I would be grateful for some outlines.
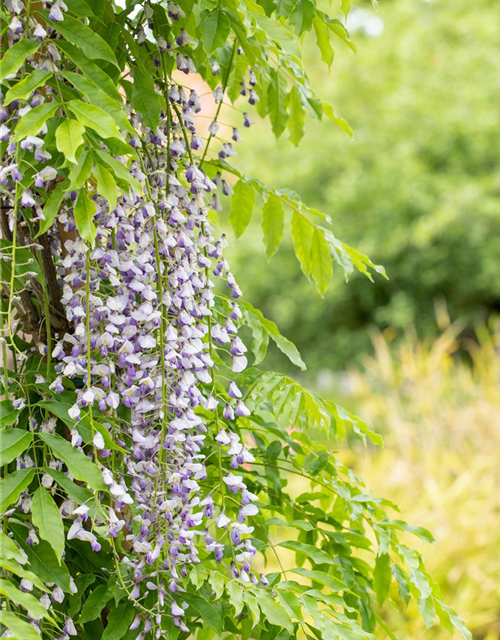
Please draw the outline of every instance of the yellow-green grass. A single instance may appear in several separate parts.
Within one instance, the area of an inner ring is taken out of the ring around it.
[[[420,341],[411,333],[394,346],[390,334],[374,336],[374,355],[366,358],[363,371],[349,372],[346,387],[349,391],[346,401],[365,421],[383,433],[386,445],[382,450],[356,448],[344,451],[343,456],[364,479],[373,492],[397,502],[406,520],[429,528],[435,535],[436,543],[422,547],[429,571],[441,587],[444,597],[463,617],[476,638],[492,640],[500,637],[500,338],[493,329],[479,328],[476,339],[461,338],[460,326],[448,324],[441,313],[442,334],[432,343]],[[423,638],[424,629],[415,611],[410,610],[403,619],[398,613],[387,612],[399,638],[410,640]],[[449,637],[447,632],[433,629],[425,635],[431,639]]]

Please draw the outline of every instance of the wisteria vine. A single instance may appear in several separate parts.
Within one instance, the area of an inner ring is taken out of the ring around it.
[[[229,165],[242,138],[233,120],[225,139],[219,116],[224,102],[242,97],[248,105],[235,111],[245,129],[253,125],[252,113],[268,114],[277,136],[288,126],[292,141],[299,141],[306,108],[318,117],[325,113],[345,129],[347,125],[315,97],[300,63],[291,32],[256,3],[127,3],[123,8],[111,2],[6,0],[3,10],[0,127],[2,359],[3,363],[2,440],[0,591],[8,600],[0,612],[2,637],[67,639],[72,636],[108,640],[221,635],[225,631],[248,637],[275,638],[278,631],[328,639],[371,637],[379,616],[372,607],[388,598],[392,568],[405,598],[402,583],[444,620],[461,628],[462,622],[431,587],[418,554],[410,557],[398,541],[396,528],[430,538],[427,531],[388,520],[380,502],[367,496],[360,481],[305,434],[309,428],[326,429],[338,436],[346,420],[361,437],[378,438],[362,422],[286,377],[252,368],[239,330],[246,325],[252,332],[253,365],[258,365],[270,339],[300,367],[304,366],[298,351],[271,322],[246,302],[224,255],[227,237],[213,228],[212,213],[223,210],[223,197],[232,196],[231,224],[238,236],[247,227],[257,194],[264,200],[263,229],[269,258],[281,243],[285,206],[292,210],[292,236],[302,269],[323,293],[331,276],[332,259],[365,272],[379,268],[313,220],[329,218],[303,204],[294,192],[269,189]],[[310,586],[290,580],[269,528],[277,525],[299,529],[298,539],[282,543],[312,565],[312,571],[297,567]],[[364,539],[367,524],[379,543],[375,568],[368,571],[352,553],[358,539]],[[347,30],[312,4],[316,30],[329,28],[351,47]],[[308,481],[313,491],[296,498],[284,490],[291,473]],[[303,16],[299,25],[293,8],[279,10],[300,33],[313,25]],[[214,106],[203,113],[200,78],[209,86]],[[281,571],[264,575],[268,549]],[[331,512],[313,506],[314,500],[331,500]],[[268,519],[268,510],[286,518]],[[211,118],[205,132],[201,116]]]
[[[223,279],[235,300],[242,294],[223,255],[226,239],[214,240],[207,217],[210,207],[220,208],[216,201],[219,178],[209,179],[190,151],[205,146],[193,123],[201,107],[196,91],[172,83],[168,93],[168,107],[155,131],[145,126],[137,114],[130,114],[131,125],[138,133],[128,143],[140,151],[140,160],[132,163],[129,173],[143,185],[143,193],[123,193],[112,208],[100,194],[89,194],[94,209],[95,241],[93,248],[78,234],[73,211],[79,194],[69,191],[54,222],[63,232],[49,230],[51,251],[57,267],[61,298],[69,328],[53,349],[56,376],[49,386],[56,394],[64,391],[66,381],[82,381],[68,415],[77,422],[87,415],[92,429],[93,458],[100,467],[112,501],[105,510],[106,538],[122,532],[131,549],[125,560],[135,574],[129,597],[138,602],[151,590],[157,591],[157,637],[161,637],[161,618],[168,593],[174,623],[184,632],[181,577],[187,577],[191,564],[199,562],[198,537],[220,563],[227,545],[232,548],[231,576],[258,583],[249,563],[257,551],[248,536],[253,530],[246,519],[258,513],[257,496],[248,491],[242,477],[232,472],[255,459],[229,424],[235,417],[250,415],[237,384],[231,380],[226,394],[215,393],[214,353],[220,349],[230,356],[232,372],[239,373],[247,367],[246,348],[236,332],[241,314],[236,300],[228,317],[214,311],[214,278]],[[37,88],[24,109],[15,101],[2,112],[2,140],[9,143],[0,181],[10,190],[13,213],[17,186],[22,180],[10,126],[29,110],[50,103],[50,94]],[[205,467],[207,437],[215,441],[222,451],[218,492],[234,494],[239,505],[236,519],[223,503],[215,506]],[[35,174],[35,188],[43,188],[58,176],[44,147],[45,125],[36,136],[28,136],[19,146],[45,166]],[[74,522],[66,535],[88,542],[95,552],[102,548],[92,530],[104,521],[90,516],[88,504],[73,508]],[[26,28],[15,14],[8,28],[15,41],[23,35],[44,40],[51,31],[32,19]],[[115,452],[105,447],[110,438],[121,447],[132,446],[123,458],[127,476],[111,468]],[[60,59],[52,43],[47,44],[47,56],[38,58],[36,69],[57,72]],[[34,222],[42,213],[31,189],[23,189],[20,204]],[[106,416],[116,416],[121,407],[130,410],[130,420],[118,429],[106,421]],[[64,21],[65,3],[59,1],[50,6],[49,21]],[[195,409],[204,406],[219,431],[213,432]],[[72,446],[80,448],[84,440],[75,427],[70,432]],[[177,54],[177,69],[187,72],[192,70],[188,59]],[[218,157],[225,158],[235,153],[231,142],[224,142]],[[55,433],[55,420],[48,420],[38,426],[42,432]],[[103,415],[100,431],[94,423],[95,407]],[[42,477],[42,485],[49,489],[55,481],[47,474]],[[28,454],[19,464],[20,468],[35,466]],[[62,465],[54,458],[48,460],[49,467],[60,470]],[[222,102],[223,88],[214,90],[215,101]],[[148,630],[149,618],[132,624]],[[160,42],[159,55],[165,55],[171,47]],[[11,7],[19,15],[24,8],[21,1]],[[217,134],[216,119],[209,128],[210,137]],[[15,229],[15,221],[10,214],[9,229]],[[240,140],[236,127],[232,138]]]

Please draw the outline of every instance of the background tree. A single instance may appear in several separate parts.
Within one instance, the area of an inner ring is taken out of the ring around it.
[[[396,0],[384,3],[378,13],[357,5],[351,18],[358,50],[355,56],[345,47],[338,49],[329,77],[325,66],[315,61],[315,35],[309,33],[303,46],[311,72],[311,81],[348,119],[355,133],[352,142],[336,127],[310,120],[306,125],[306,142],[297,152],[283,140],[276,145],[270,137],[268,124],[258,121],[238,160],[248,173],[299,191],[308,203],[330,214],[336,234],[386,268],[389,280],[375,278],[371,287],[358,275],[345,285],[339,271],[320,306],[314,291],[301,278],[290,241],[269,265],[259,259],[261,231],[256,223],[231,254],[234,269],[248,298],[268,315],[306,352],[310,373],[322,368],[342,370],[370,348],[369,327],[403,329],[414,323],[420,336],[438,336],[434,302],[445,299],[451,318],[466,322],[469,337],[475,324],[498,312],[499,298],[497,267],[500,259],[498,201],[497,105],[500,89],[496,67],[498,31],[494,22],[496,3],[485,0],[473,6],[466,2]],[[286,367],[286,361],[273,352],[273,366]]]

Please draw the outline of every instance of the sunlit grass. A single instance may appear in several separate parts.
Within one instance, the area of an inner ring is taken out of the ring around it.
[[[363,370],[351,370],[343,378],[340,392],[332,392],[334,396],[384,436],[385,448],[361,447],[356,439],[337,453],[366,483],[374,495],[387,498],[399,505],[405,521],[429,528],[437,540],[431,545],[410,540],[424,555],[429,572],[441,588],[444,599],[460,613],[477,640],[497,640],[500,636],[500,440],[500,335],[494,326],[477,328],[475,336],[465,336],[460,325],[450,323],[443,308],[438,313],[439,337],[433,341],[421,341],[412,330],[399,340],[393,332],[373,335],[373,354],[365,358]],[[450,638],[448,632],[438,627],[425,632],[415,604],[403,613],[386,605],[383,611],[400,640],[419,640],[424,637],[439,640]],[[268,556],[267,571],[285,571],[294,565],[293,553],[276,545]],[[296,476],[288,476],[289,492],[295,496],[310,489],[310,482]],[[274,545],[285,539],[295,539],[297,531],[275,530],[273,538]],[[301,582],[300,575],[292,578]]]
[[[374,336],[374,355],[365,359],[364,370],[349,372],[346,387],[349,391],[345,402],[384,436],[386,444],[383,450],[354,448],[344,452],[345,458],[364,479],[374,492],[397,502],[407,521],[428,527],[436,536],[436,544],[422,546],[429,571],[441,587],[445,600],[460,612],[476,638],[498,639],[500,630],[500,407],[500,337],[493,329],[479,328],[476,340],[461,337],[460,326],[447,323],[445,312],[438,314],[442,334],[433,342],[420,341],[411,331],[395,345],[390,334]],[[390,614],[398,637],[411,640],[423,637],[424,630],[415,612],[410,611],[404,619],[398,613]],[[431,638],[449,638],[445,631],[434,629],[426,634]]]

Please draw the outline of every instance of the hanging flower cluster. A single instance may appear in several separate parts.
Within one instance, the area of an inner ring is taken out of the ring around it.
[[[97,247],[90,249],[80,237],[65,242],[66,257],[60,262],[64,270],[64,302],[73,331],[57,345],[52,355],[59,360],[54,390],[61,389],[65,378],[80,377],[85,383],[69,413],[77,421],[88,408],[97,407],[105,416],[125,407],[131,410],[130,422],[120,437],[133,443],[131,455],[125,460],[130,473],[128,485],[123,477],[117,481],[107,469],[104,478],[115,498],[114,509],[119,515],[128,503],[139,509],[140,533],[127,536],[138,556],[132,560],[138,579],[137,590],[145,573],[144,566],[162,557],[162,566],[170,572],[168,589],[175,593],[180,572],[186,575],[187,565],[198,561],[194,535],[215,516],[218,528],[229,531],[233,544],[240,545],[242,536],[253,530],[245,524],[246,516],[256,514],[255,497],[247,491],[241,477],[229,473],[222,478],[230,492],[241,496],[241,508],[236,522],[215,510],[211,495],[203,490],[206,426],[194,409],[201,407],[228,420],[249,414],[235,381],[230,383],[226,399],[213,396],[213,350],[220,346],[230,354],[234,373],[246,368],[246,348],[238,336],[235,323],[241,315],[236,301],[228,318],[215,317],[212,275],[224,279],[234,299],[241,294],[223,256],[224,237],[216,241],[209,232],[207,197],[214,194],[217,187],[188,157],[181,124],[165,119],[155,133],[143,128],[140,139],[144,147],[144,164],[132,166],[133,175],[144,183],[147,196],[125,195],[111,212],[102,198],[96,198]],[[254,460],[237,435],[223,428],[214,437],[219,446],[227,448],[231,469]],[[193,116],[198,101],[193,91],[187,99],[182,88],[176,86],[169,95],[181,107],[184,119]],[[92,441],[102,460],[111,456],[101,432],[97,430]],[[68,234],[75,230],[70,200],[59,218]],[[221,562],[224,544],[205,533],[208,547]],[[249,580],[250,570],[246,559],[249,547],[246,543],[241,576]],[[111,536],[126,524],[117,515],[110,526]],[[82,440],[76,429],[72,431],[73,444],[78,447]]]

